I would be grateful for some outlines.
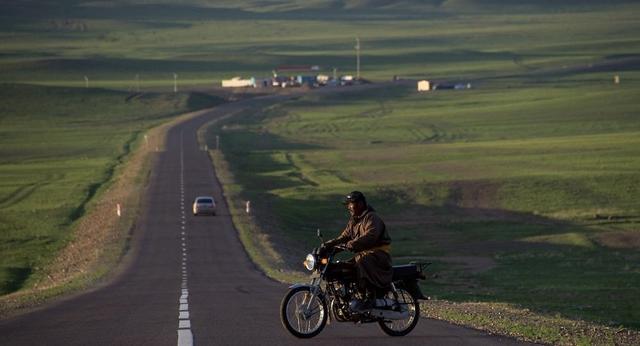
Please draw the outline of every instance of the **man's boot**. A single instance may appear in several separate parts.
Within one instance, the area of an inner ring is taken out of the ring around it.
[[[393,305],[394,304],[394,300],[390,298],[387,298],[387,294],[388,290],[387,289],[383,289],[377,288],[376,290],[376,294],[375,307],[378,308],[387,308]]]
[[[352,311],[361,312],[374,308],[375,304],[375,291],[366,288],[364,295],[363,293],[364,298],[361,300],[355,300],[351,302],[350,306]]]

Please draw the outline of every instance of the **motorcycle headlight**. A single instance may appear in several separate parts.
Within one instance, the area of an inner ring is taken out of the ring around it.
[[[306,269],[310,271],[314,270],[315,269],[316,261],[315,256],[311,254],[308,254],[304,262],[303,263]]]

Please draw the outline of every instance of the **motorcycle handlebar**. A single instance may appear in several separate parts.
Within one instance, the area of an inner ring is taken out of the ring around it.
[[[335,254],[335,253],[343,251],[348,251],[348,249],[343,245],[333,245],[335,246],[326,247],[322,246],[320,251],[322,252],[323,251]]]

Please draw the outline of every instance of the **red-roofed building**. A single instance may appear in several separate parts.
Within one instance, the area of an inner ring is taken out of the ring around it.
[[[321,68],[317,65],[282,65],[277,67],[276,66],[276,71],[279,72],[292,72],[311,71],[317,71]]]

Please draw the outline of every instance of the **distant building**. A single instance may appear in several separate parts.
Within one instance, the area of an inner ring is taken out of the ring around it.
[[[229,80],[222,80],[222,87],[232,88],[245,87],[256,87],[256,83],[255,78],[245,79],[241,79],[241,77],[235,77]]]
[[[319,71],[320,67],[317,65],[281,65],[276,68],[277,73],[278,72],[300,72],[315,71]]]
[[[354,84],[355,78],[351,75],[344,75],[339,78],[339,85],[342,86],[350,86]]]
[[[435,83],[431,85],[431,90],[458,90],[471,89],[472,86],[471,83],[465,83],[467,84],[461,83],[452,84],[446,83]]]
[[[291,87],[299,86],[297,83],[297,78],[289,76],[276,76],[271,79],[271,85],[275,87],[280,87],[284,88]]]
[[[314,87],[319,85],[318,83],[317,76],[306,76],[300,75],[296,77],[297,79],[297,84],[300,85],[306,85],[310,87]]]
[[[329,82],[330,78],[329,76],[320,74],[316,76],[316,79],[319,85],[325,85]]]
[[[455,85],[453,84],[437,83],[432,86],[431,90],[451,90],[455,89]]]
[[[417,90],[420,91],[427,91],[431,90],[431,85],[430,81],[426,80],[422,80],[417,82]]]
[[[271,78],[256,78],[255,81],[255,87],[258,88],[263,88],[270,87],[271,85]]]

